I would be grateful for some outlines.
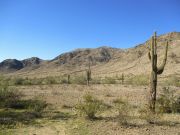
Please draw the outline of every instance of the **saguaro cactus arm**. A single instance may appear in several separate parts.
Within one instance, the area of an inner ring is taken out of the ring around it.
[[[167,58],[168,44],[168,40],[166,43],[166,46],[163,60],[162,64],[158,67],[157,68],[157,74],[161,74],[163,71],[166,64]]]
[[[149,58],[149,60],[151,61],[151,46],[150,47],[149,46],[147,47],[148,48],[148,58]],[[149,45],[149,44],[148,44]]]
[[[148,53],[148,57],[151,62],[151,46],[149,46],[149,42],[147,42],[146,45],[147,45]]]

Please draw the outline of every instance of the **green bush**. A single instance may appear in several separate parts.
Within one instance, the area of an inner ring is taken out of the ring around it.
[[[26,109],[36,112],[40,113],[41,112],[46,108],[47,104],[46,102],[41,100],[35,99],[27,100],[23,100],[21,99],[23,95],[20,91],[16,90],[17,89],[10,88],[7,86],[0,86],[0,107],[3,108],[21,109]]]
[[[131,76],[131,77],[127,79],[127,83],[129,84],[136,85],[144,85],[142,86],[150,84],[149,83],[149,77],[146,75],[137,75],[135,76]]]
[[[30,79],[26,79],[23,81],[23,85],[32,85],[32,83]]]
[[[13,80],[13,84],[16,85],[23,85],[24,79],[22,78],[14,78]]]
[[[76,105],[76,110],[79,110],[77,111],[81,113],[79,114],[83,114],[87,115],[87,116],[89,119],[93,119],[97,117],[95,115],[100,112],[102,112],[105,108],[105,106],[102,101],[101,101],[97,99],[91,95],[90,94],[86,94],[83,98],[84,101]]]
[[[116,84],[116,79],[112,77],[105,77],[105,79],[103,79],[103,83],[106,84]]]
[[[1,84],[0,89],[0,107],[10,107],[14,104],[18,102],[22,96],[22,93],[15,89],[10,88],[6,85],[2,86]]]
[[[11,104],[10,108],[19,109],[26,109],[37,112],[41,112],[47,107],[47,103],[45,101],[34,99],[30,99],[28,100],[18,100],[15,102]]]
[[[75,84],[79,84],[86,85],[87,84],[87,80],[85,76],[79,76],[72,78],[72,81],[71,82]]]
[[[45,85],[46,84],[56,84],[57,83],[55,77],[52,77],[51,76],[44,78]]]
[[[115,107],[118,112],[118,117],[120,124],[125,125],[129,124],[128,123],[129,114],[131,109],[131,107],[128,102],[123,100],[119,98],[120,99],[117,99],[113,100],[113,102],[115,105]]]
[[[180,95],[179,97],[175,96],[175,95],[174,91],[169,90],[169,88],[168,87],[164,87],[162,92],[157,100],[157,108],[160,112],[165,113],[180,113]]]
[[[101,78],[93,78],[91,81],[92,84],[101,84]]]
[[[39,100],[31,100],[30,104],[31,103],[30,105],[29,103],[29,108],[33,109],[35,112],[41,112],[47,107],[47,103],[45,101]]]
[[[166,86],[170,86],[170,85],[178,87],[180,87],[180,77],[174,76],[170,76],[169,78],[168,76],[168,80],[167,78],[164,83]]]
[[[30,79],[31,85],[39,85],[44,84],[44,82],[45,78],[32,78],[34,79]]]
[[[139,109],[140,117],[140,118],[145,119],[148,123],[153,124],[157,123],[161,118],[162,117],[162,113],[157,111],[155,112],[157,113],[154,113],[150,110],[148,105],[147,105],[143,106],[143,107]]]
[[[10,78],[4,77],[5,76],[0,76],[0,86],[9,85]]]
[[[17,77],[13,78],[8,78],[8,82],[7,80],[8,85],[31,85],[32,84],[31,79],[27,78],[24,78]]]
[[[64,78],[62,80],[61,78],[61,83],[64,84],[68,84],[68,80]],[[70,81],[69,83],[71,83]]]

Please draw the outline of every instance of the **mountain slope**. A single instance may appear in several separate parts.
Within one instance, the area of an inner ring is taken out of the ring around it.
[[[10,59],[4,60],[4,61],[0,63],[0,72],[5,73],[10,73],[25,69],[27,68],[28,69],[33,68],[39,66],[42,62],[43,64],[43,60],[40,59],[36,57],[34,57],[20,61],[15,59]]]
[[[93,76],[113,76],[124,73],[125,74],[149,74],[150,68],[150,62],[147,56],[149,44],[149,40],[133,48],[122,50],[122,49],[107,47],[101,47],[93,49],[78,49],[71,52],[64,53],[49,61],[43,61],[38,58],[34,58],[28,59],[22,61],[12,60],[6,60],[0,64],[0,73],[11,73],[8,75],[20,75],[25,76],[38,77],[60,75],[68,73],[72,74],[77,72],[81,74],[87,69],[89,62],[91,63],[91,67]],[[172,33],[165,34],[158,37],[158,63],[161,64],[165,47],[165,41],[169,40],[169,45],[167,65],[166,64],[165,70],[162,76],[173,75],[173,74],[180,75],[180,32],[170,32]]]
[[[104,63],[108,62],[113,58],[114,54],[120,51],[120,49],[118,49],[107,47],[99,47],[101,48],[91,49],[78,49],[74,51],[67,53],[62,54],[51,61],[60,65],[68,64],[69,65],[81,65],[88,64],[90,61],[92,65],[96,65],[98,63]]]
[[[6,59],[8,60],[4,60],[4,61],[0,63],[0,71],[3,72],[11,72],[19,70],[23,68],[23,66],[22,62],[15,59]]]

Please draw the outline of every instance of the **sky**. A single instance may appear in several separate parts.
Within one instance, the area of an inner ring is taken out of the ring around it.
[[[0,61],[7,59],[13,58],[21,60],[35,56],[44,59],[51,59],[63,53],[79,48],[94,48],[102,46],[107,46],[119,48],[129,48],[146,41],[156,30],[158,34],[163,34],[174,31],[180,32],[180,0],[0,0]]]

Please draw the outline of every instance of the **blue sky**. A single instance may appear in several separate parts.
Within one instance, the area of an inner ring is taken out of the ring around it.
[[[160,34],[175,31],[180,31],[180,0],[0,0],[0,61],[10,58],[22,59],[35,56],[45,59],[51,59],[64,52],[70,51],[77,48],[95,48],[101,46],[108,46],[120,48],[127,48],[132,47],[147,40],[155,30]]]

